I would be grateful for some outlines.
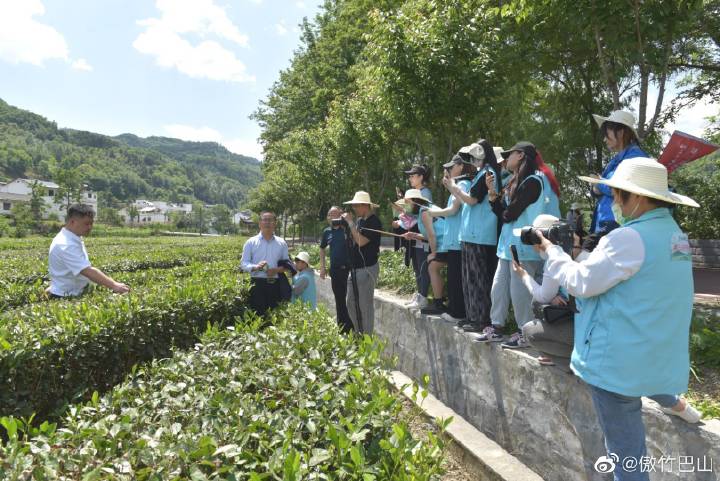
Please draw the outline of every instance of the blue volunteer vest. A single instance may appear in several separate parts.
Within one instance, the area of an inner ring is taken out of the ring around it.
[[[308,268],[303,271],[296,274],[293,278],[293,283],[297,282],[299,279],[304,278],[308,279],[308,285],[300,296],[292,295],[291,303],[299,300],[303,303],[310,303],[315,310],[317,307],[317,302],[315,278],[312,268]]]
[[[446,252],[446,250],[442,250],[443,241],[445,232],[445,225],[446,221],[442,218],[433,218],[433,228],[436,238],[436,246],[438,252]],[[417,224],[419,233],[425,237],[429,244],[429,238],[428,233],[422,221],[422,215],[424,211],[429,210],[425,207],[421,207],[419,211],[418,218],[418,224]]]
[[[459,239],[460,234],[462,215],[462,208],[465,206],[462,206],[454,215],[445,217],[445,229],[443,237],[443,245],[439,250],[440,252],[455,251],[461,251],[460,238]],[[461,180],[458,185],[462,191],[466,193],[469,192],[471,182],[468,180]],[[456,200],[454,196],[450,195],[446,206],[451,208]]]
[[[527,177],[522,183],[526,182],[531,178],[535,178],[539,180],[541,184],[541,192],[536,201],[527,207],[515,221],[503,224],[497,248],[497,255],[499,259],[506,260],[512,260],[511,245],[515,245],[518,253],[518,257],[520,261],[540,261],[541,257],[534,250],[531,246],[522,244],[519,235],[515,235],[513,231],[516,229],[531,225],[537,216],[546,212],[550,205],[549,198],[546,187],[547,181],[542,174],[537,173]],[[508,203],[510,199],[505,199]]]
[[[648,396],[658,394],[678,394],[687,391],[689,372],[689,331],[694,295],[691,252],[688,240],[666,208],[658,208],[644,214],[622,227],[635,230],[641,237],[645,250],[644,262],[636,274],[601,294],[584,299],[575,323],[575,344],[571,361],[572,370],[588,384],[616,393],[628,396]]]
[[[495,246],[498,242],[497,235],[497,217],[492,210],[488,196],[486,195],[482,202],[479,202],[472,206],[467,204],[463,204],[461,212],[461,224],[459,238],[460,242],[466,242],[475,244]],[[467,192],[478,183],[485,173],[493,170],[486,166],[476,174]],[[500,192],[501,188],[500,184],[500,180],[496,174],[495,178],[496,186],[496,191]]]

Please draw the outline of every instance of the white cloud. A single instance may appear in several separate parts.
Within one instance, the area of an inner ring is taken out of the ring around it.
[[[72,63],[72,68],[77,70],[86,71],[92,71],[93,67],[83,58],[78,59]]]
[[[283,36],[287,34],[288,30],[283,19],[281,22],[274,25],[276,33],[280,36]]]
[[[691,107],[680,112],[674,124],[669,124],[664,128],[671,134],[675,129],[698,137],[702,137],[704,132],[711,125],[705,118],[720,114],[720,104],[714,104],[707,101],[702,101],[696,103]]]
[[[221,133],[214,129],[206,126],[199,127],[177,124],[163,126],[166,134],[174,138],[190,141],[205,142],[215,142],[219,143],[232,152],[238,154],[253,157],[258,159],[262,159],[262,148],[256,140],[252,139],[224,139]]]
[[[247,74],[245,66],[232,51],[227,49],[215,40],[204,40],[207,36],[212,35],[244,47],[248,47],[248,37],[239,30],[226,15],[225,10],[214,4],[213,0],[157,0],[156,5],[160,13],[160,18],[150,18],[136,22],[146,28],[135,40],[133,45],[139,52],[153,56],[159,66],[170,68],[174,68],[191,77],[238,82],[255,81],[254,76]],[[204,39],[194,45],[186,38],[189,33],[199,36]]]
[[[41,16],[46,12],[41,0],[0,0],[0,59],[15,63],[29,63],[41,67],[46,60],[55,59],[68,60],[68,47],[64,38],[57,30],[50,26],[37,21],[32,17]]]

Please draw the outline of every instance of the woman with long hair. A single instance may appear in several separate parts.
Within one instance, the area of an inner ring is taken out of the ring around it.
[[[493,204],[493,209],[500,217],[503,223],[497,249],[498,262],[492,283],[491,296],[490,324],[476,340],[480,342],[500,342],[505,340],[502,332],[508,316],[510,303],[512,303],[515,320],[519,329],[533,318],[532,307],[532,297],[525,287],[520,277],[511,270],[511,263],[513,259],[512,248],[516,251],[519,262],[530,276],[540,281],[542,274],[543,262],[538,254],[531,247],[520,242],[518,231],[522,227],[531,225],[537,216],[544,213],[559,216],[558,186],[553,176],[545,175],[544,170],[551,172],[545,165],[533,144],[528,142],[519,142],[509,150],[502,152],[506,167],[513,174],[502,195],[496,187],[495,179],[488,179],[489,198]],[[521,332],[515,332],[502,347],[513,348],[526,347]]]

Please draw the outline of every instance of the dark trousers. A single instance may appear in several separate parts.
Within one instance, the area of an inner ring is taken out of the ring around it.
[[[251,309],[260,316],[264,316],[268,310],[277,307],[280,303],[282,299],[281,284],[277,279],[273,279],[269,283],[267,279],[261,278],[252,278],[251,283],[249,304]]]
[[[428,253],[421,247],[414,247],[413,268],[415,274],[417,290],[423,297],[427,297],[430,285],[430,280],[427,261]]]
[[[457,250],[449,250],[447,253],[447,283],[448,311],[449,315],[455,318],[466,318],[465,305],[462,283],[462,260],[461,251]]]
[[[348,267],[332,268],[330,269],[331,285],[334,296],[336,308],[336,316],[337,322],[342,332],[350,332],[353,327],[351,319],[349,314],[346,300],[349,271]]]
[[[461,245],[462,265],[462,283],[466,314],[468,321],[478,326],[483,327],[490,325],[491,290],[498,259],[496,255],[496,246],[476,244],[462,241]]]

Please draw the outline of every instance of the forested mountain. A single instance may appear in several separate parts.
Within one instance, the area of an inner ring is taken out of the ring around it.
[[[161,137],[140,138],[129,133],[114,137],[70,129],[59,129],[56,124],[36,114],[11,106],[0,99],[0,181],[20,177],[32,177],[58,181],[59,178],[76,179],[87,184],[100,194],[101,203],[107,206],[138,198],[147,198],[180,202],[200,201],[211,204],[224,204],[235,208],[244,202],[248,190],[261,181],[260,162],[256,159],[232,153],[219,144],[211,142],[191,142]]]

